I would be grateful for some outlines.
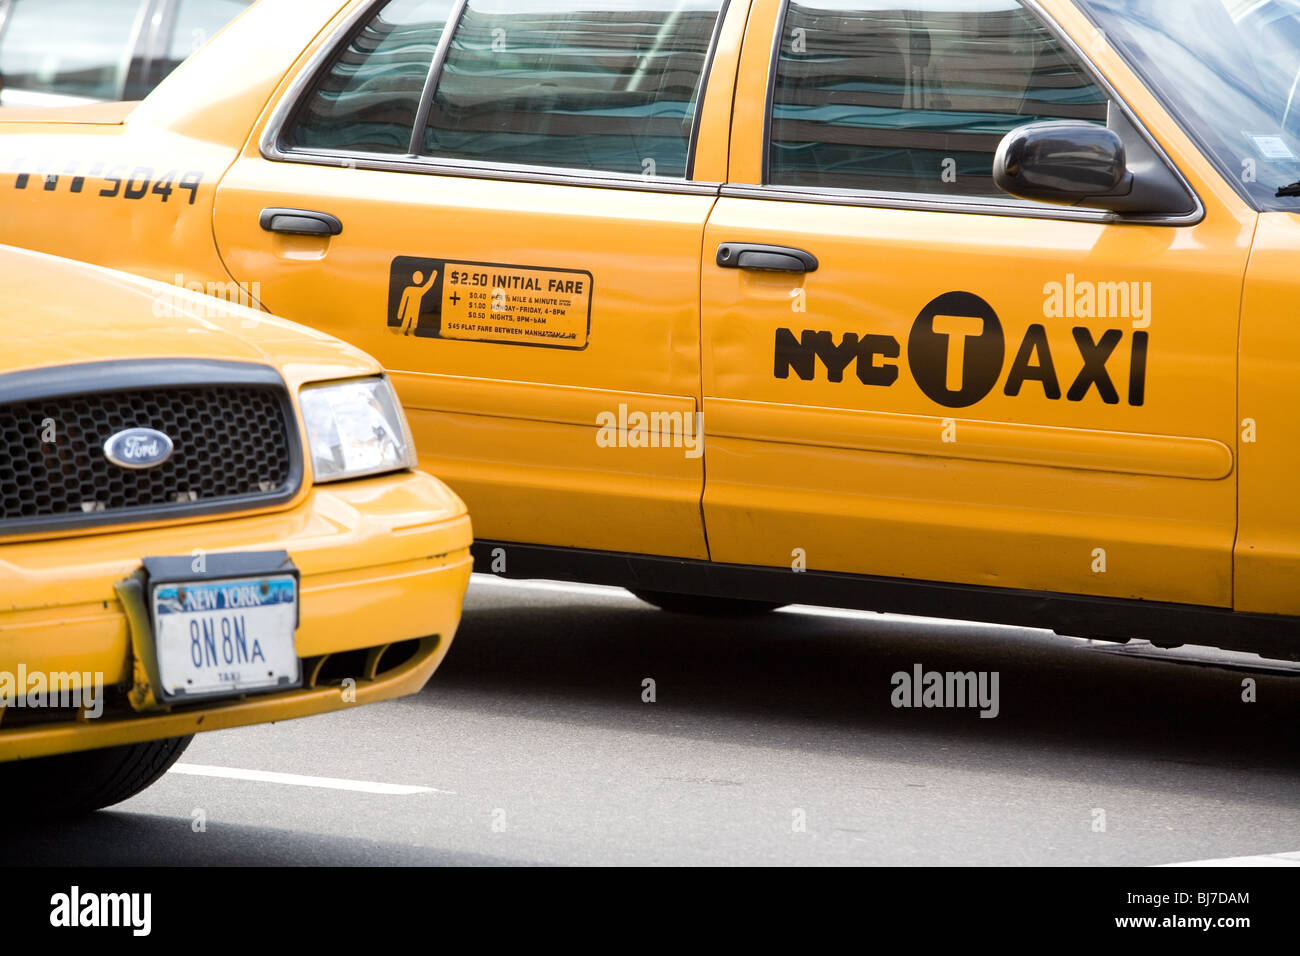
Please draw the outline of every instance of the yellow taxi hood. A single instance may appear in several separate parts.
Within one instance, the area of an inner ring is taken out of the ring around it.
[[[334,338],[236,303],[255,300],[255,291],[231,284],[218,288],[206,286],[215,296],[57,257],[0,245],[0,373],[79,363],[132,359],[200,358],[259,363],[278,368],[292,388],[305,382],[379,373],[380,367],[366,354]]]

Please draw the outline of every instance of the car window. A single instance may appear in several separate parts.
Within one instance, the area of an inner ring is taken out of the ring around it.
[[[153,47],[134,65],[127,78],[123,96],[129,100],[143,99],[164,79],[192,54],[206,44],[209,39],[251,4],[252,0],[176,0],[162,28],[167,34],[153,41]],[[155,19],[159,16],[155,7]]]
[[[1015,0],[792,0],[787,7],[773,87],[767,182],[779,185],[968,196],[1002,196],[992,180],[992,159],[1002,136],[1019,125],[1040,120],[1069,119],[1106,123],[1106,94],[1092,83],[1071,52]]]
[[[177,0],[170,37],[163,58],[162,72],[164,76],[204,45],[230,21],[245,10],[252,0]]]
[[[142,0],[12,0],[0,39],[0,83],[7,95],[16,91],[39,94],[55,94],[89,100],[115,100],[121,97],[126,73],[130,69]]]
[[[455,0],[391,0],[355,33],[331,63],[282,137],[282,144],[290,147],[394,154],[408,153],[423,87]]]
[[[470,0],[452,40],[432,105],[423,144],[425,153],[435,157],[679,178],[686,177],[696,105],[723,0]]]
[[[1285,0],[1082,0],[1082,9],[1124,57],[1225,176],[1261,210],[1300,210],[1300,1]]]

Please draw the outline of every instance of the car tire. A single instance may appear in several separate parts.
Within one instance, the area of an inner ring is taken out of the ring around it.
[[[780,603],[638,589],[628,588],[630,592],[639,599],[660,609],[672,613],[703,616],[728,616],[737,617],[752,616],[769,612],[785,605]]]
[[[5,762],[0,765],[0,808],[22,813],[25,818],[56,819],[81,815],[119,803],[141,792],[158,780],[180,757],[193,738],[193,735],[114,747]]]

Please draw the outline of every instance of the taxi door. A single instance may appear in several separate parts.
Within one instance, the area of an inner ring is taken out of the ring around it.
[[[1254,218],[1080,17],[1063,3],[1050,8],[1097,58],[1110,80],[1104,82],[1061,31],[1018,2],[814,0],[756,0],[751,11],[737,84],[730,177],[706,229],[702,268],[703,407],[708,439],[705,515],[712,555],[716,561],[1020,589],[1225,606],[1232,603],[1236,343],[1244,267]],[[1051,118],[1129,125],[1130,155],[1173,164],[1188,185],[1188,213],[1139,223],[1104,212],[1019,201],[998,192],[991,179],[992,155],[1004,133],[1024,123]],[[1137,115],[1131,117],[1107,82],[1125,91]]]
[[[702,519],[703,450],[699,442],[699,247],[725,168],[731,97],[747,3],[716,0],[633,3],[599,0],[576,7],[562,0],[506,5],[485,0],[392,0],[352,6],[301,66],[220,186],[215,211],[216,242],[233,277],[254,284],[267,309],[340,337],[372,353],[389,371],[410,417],[422,467],[443,477],[469,504],[479,539],[707,558]]]

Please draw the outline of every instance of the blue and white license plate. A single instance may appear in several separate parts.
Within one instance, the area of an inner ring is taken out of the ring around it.
[[[164,698],[228,696],[299,686],[301,679],[301,668],[294,641],[298,617],[297,581],[292,574],[250,578],[158,584],[152,588],[151,603],[161,690]]]

